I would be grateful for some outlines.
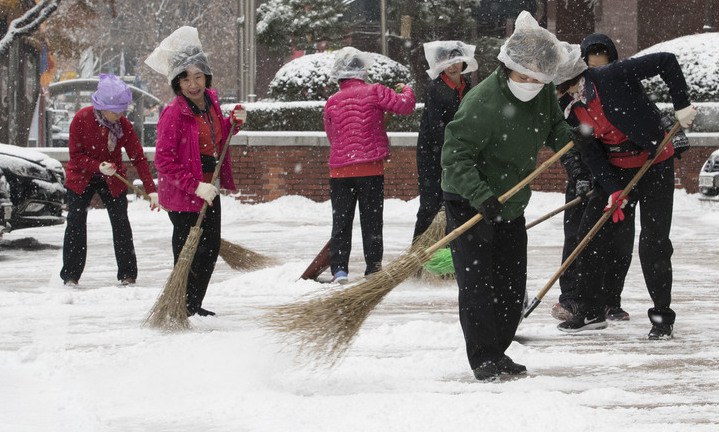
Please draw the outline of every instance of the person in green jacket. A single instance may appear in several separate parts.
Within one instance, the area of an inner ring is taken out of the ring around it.
[[[503,375],[526,375],[526,367],[512,361],[505,353],[513,338],[521,318],[526,289],[527,265],[527,238],[524,214],[531,192],[527,186],[502,204],[497,199],[535,170],[539,149],[545,145],[556,151],[564,147],[571,140],[570,131],[558,104],[553,79],[564,63],[569,63],[568,54],[554,35],[539,26],[529,13],[523,11],[517,19],[514,32],[501,48],[498,59],[504,64],[465,96],[452,122],[447,125],[441,159],[443,196],[445,201],[448,233],[481,212],[484,219],[450,243],[459,291],[459,316],[465,339],[468,358],[475,377],[481,381],[492,381]]]

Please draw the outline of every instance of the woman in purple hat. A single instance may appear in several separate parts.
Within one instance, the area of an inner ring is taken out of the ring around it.
[[[117,278],[122,285],[134,284],[137,277],[137,266],[131,228],[127,214],[127,186],[114,173],[126,177],[126,170],[123,164],[121,148],[124,148],[131,162],[136,169],[151,200],[151,209],[159,209],[157,192],[142,146],[131,124],[124,114],[132,101],[131,91],[122,80],[112,74],[101,74],[97,90],[92,96],[92,105],[78,111],[71,122],[69,137],[69,148],[70,158],[66,169],[67,177],[65,185],[68,211],[63,250],[63,266],[60,274],[65,285],[76,286],[84,270],[87,252],[87,210],[95,193],[99,195],[108,212],[112,228],[116,261],[118,267]]]

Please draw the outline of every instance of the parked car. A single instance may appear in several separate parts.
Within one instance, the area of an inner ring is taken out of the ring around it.
[[[0,169],[8,187],[12,208],[8,215],[7,209],[3,207],[3,226],[6,232],[12,230],[33,227],[55,225],[65,223],[62,215],[65,193],[64,183],[65,179],[65,172],[60,162],[35,150],[0,143]],[[0,189],[3,184],[0,179]]]
[[[705,196],[712,197],[719,195],[719,150],[715,150],[709,157],[701,169],[698,179],[700,193]]]
[[[10,187],[1,169],[0,171],[0,238],[1,238],[6,229],[6,221],[10,221],[12,214],[12,203],[10,193]]]
[[[63,120],[58,122],[52,126],[52,147],[68,147],[69,143],[69,136],[70,120]]]

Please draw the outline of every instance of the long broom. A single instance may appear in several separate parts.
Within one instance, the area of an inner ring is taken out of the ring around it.
[[[269,257],[253,251],[238,244],[233,243],[225,239],[221,239],[219,254],[222,259],[232,268],[236,270],[255,270],[267,267],[273,264],[274,260]],[[135,194],[150,202],[150,197],[144,190],[139,188],[133,184],[127,179],[115,172],[114,176],[120,180],[134,191]]]
[[[201,225],[209,204],[204,200],[203,204],[198,216],[196,224],[191,228],[177,261],[160,295],[151,309],[145,321],[145,325],[169,331],[182,330],[191,328],[187,313],[186,299],[187,295],[186,290],[190,268],[199,244],[202,233]],[[214,185],[219,175],[222,163],[229,147],[232,134],[229,133],[210,182]]]
[[[380,271],[372,274],[342,290],[292,304],[270,307],[268,312],[262,318],[265,324],[272,329],[294,339],[299,345],[300,352],[312,355],[318,360],[333,364],[344,354],[370,312],[391,290],[420,269],[433,253],[458,237],[482,219],[482,215],[478,214],[423,251],[407,251]],[[526,186],[565,153],[573,147],[574,143],[570,141],[566,146],[538,167],[524,179],[500,197],[499,201],[503,203]]]
[[[622,191],[619,199],[613,203],[612,207],[602,215],[589,232],[576,247],[550,279],[530,303],[524,312],[524,318],[527,318],[539,304],[548,291],[585,248],[601,228],[612,215],[624,197],[626,197],[643,176],[652,166],[664,149],[668,143],[681,127],[677,121],[668,133],[658,147],[653,158],[647,160]]]

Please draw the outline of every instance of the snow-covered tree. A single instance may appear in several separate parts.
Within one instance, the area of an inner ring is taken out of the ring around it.
[[[295,101],[326,100],[339,89],[336,80],[330,78],[330,73],[334,60],[334,54],[329,52],[305,55],[286,64],[278,71],[269,86],[269,94],[271,98],[280,101]],[[405,66],[381,54],[371,53],[375,61],[368,71],[369,81],[386,85],[391,87],[398,83],[411,83],[410,72]]]
[[[287,53],[290,49],[303,50],[314,50],[319,42],[328,42],[332,47],[347,34],[347,23],[341,20],[347,9],[344,0],[316,0],[311,2],[306,0],[269,0],[257,8],[257,40],[275,52]]]
[[[29,35],[39,28],[41,24],[47,20],[50,16],[59,6],[60,0],[42,0],[34,4],[36,5],[29,9],[21,16],[11,21],[5,33],[0,39],[0,57],[7,53],[12,43],[19,37]]]

